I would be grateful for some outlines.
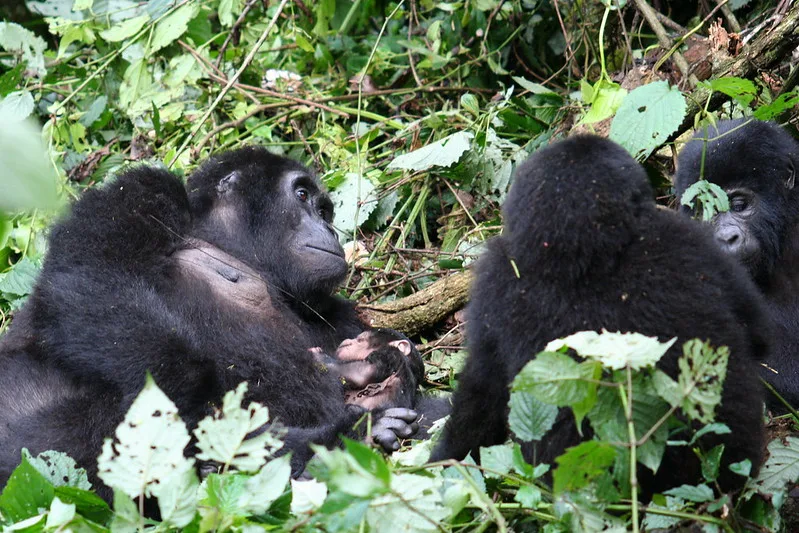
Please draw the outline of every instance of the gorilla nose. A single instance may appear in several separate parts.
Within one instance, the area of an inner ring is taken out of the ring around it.
[[[736,253],[741,247],[743,239],[741,233],[737,228],[729,227],[725,227],[721,228],[718,228],[715,234],[716,239],[722,247],[729,253]]]

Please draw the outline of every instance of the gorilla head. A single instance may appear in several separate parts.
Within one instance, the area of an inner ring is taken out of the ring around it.
[[[346,273],[347,266],[342,248],[332,227],[333,205],[314,174],[301,164],[271,153],[261,147],[248,147],[212,158],[190,176],[187,186],[195,228],[191,234],[213,243],[229,253],[254,267],[271,282],[301,301],[330,294]]]
[[[795,176],[799,163],[799,146],[788,133],[775,124],[746,119],[720,121],[716,126],[697,131],[680,154],[675,179],[675,191],[679,199],[690,185],[703,178],[720,186],[729,195],[730,211],[717,214],[713,221],[716,240],[724,252],[744,264],[757,282],[762,285],[769,279],[783,251],[789,231],[799,218],[799,191],[795,187]],[[683,210],[691,212],[691,208],[683,206]]]

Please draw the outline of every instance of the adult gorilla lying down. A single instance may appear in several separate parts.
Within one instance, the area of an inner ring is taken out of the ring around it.
[[[316,346],[332,353],[343,339],[356,337],[364,328],[349,303],[330,294],[346,273],[345,258],[331,225],[334,207],[317,180],[303,165],[251,146],[213,158],[190,177],[186,187],[168,171],[145,167],[132,168],[104,188],[88,191],[51,234],[49,252],[35,290],[0,345],[0,483],[4,484],[26,446],[34,454],[51,448],[68,453],[94,477],[103,439],[111,434],[142,387],[146,371],[178,406],[183,419],[192,427],[239,382],[249,380],[248,399],[268,405],[272,419],[288,427],[285,449],[291,450],[293,471],[300,473],[311,454],[308,443],[335,446],[341,433],[353,436],[353,426],[365,413],[362,407],[345,404],[343,386],[335,374],[322,369],[309,349]],[[397,436],[406,437],[416,431],[416,413],[409,409],[376,410],[373,437],[388,450],[397,446]]]

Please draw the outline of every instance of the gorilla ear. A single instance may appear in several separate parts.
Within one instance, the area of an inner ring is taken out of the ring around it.
[[[405,340],[400,340],[396,341],[389,342],[389,344],[395,347],[401,351],[403,355],[408,356],[411,352],[411,345],[409,341]]]
[[[224,195],[231,191],[234,187],[240,176],[237,171],[233,171],[224,177],[218,182],[216,186],[216,190],[219,195]]]
[[[789,161],[788,166],[788,176],[786,179],[784,184],[786,189],[791,190],[794,188],[795,182],[795,167],[792,161]]]

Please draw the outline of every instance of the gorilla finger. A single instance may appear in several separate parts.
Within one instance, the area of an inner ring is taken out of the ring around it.
[[[390,408],[383,411],[383,416],[403,420],[410,423],[415,421],[418,417],[418,413],[414,410],[406,408]]]
[[[373,426],[379,430],[388,429],[394,432],[397,436],[405,438],[414,434],[418,429],[418,424],[414,422],[410,424],[401,419],[384,416]]]
[[[398,450],[400,446],[399,441],[395,432],[387,428],[375,428],[372,433],[372,437],[373,441],[379,444],[385,451],[389,452]]]

